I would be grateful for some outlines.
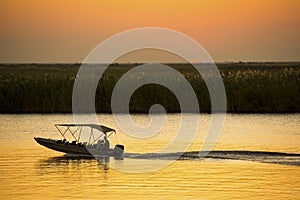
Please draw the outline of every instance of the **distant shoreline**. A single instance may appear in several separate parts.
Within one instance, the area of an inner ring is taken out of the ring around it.
[[[224,82],[227,98],[227,112],[239,114],[250,113],[263,113],[281,114],[285,113],[289,114],[300,113],[300,61],[298,62],[230,62],[216,63]],[[72,113],[72,91],[77,72],[81,64],[37,64],[28,63],[24,64],[0,64],[0,113],[5,114],[29,114]],[[130,103],[130,109],[131,113],[148,113],[150,107],[154,104],[162,104],[169,113],[180,113],[180,107],[176,98],[172,93],[165,88],[157,85],[150,85],[135,92]],[[96,103],[95,107],[98,114],[103,113],[107,114],[111,113],[110,102],[111,95],[115,84],[124,73],[141,63],[114,63],[107,69],[99,83],[96,95]],[[174,63],[168,64],[187,78],[193,88],[197,96],[201,113],[210,113],[210,103],[209,94],[204,81],[197,72],[190,64]]]
[[[269,115],[267,114],[274,115],[285,115],[283,114],[289,115],[300,114],[300,112],[259,112],[224,112],[227,114],[232,114],[241,115],[245,114],[250,115]],[[61,115],[68,114],[73,114],[73,112],[57,112],[53,113],[47,112],[32,112],[18,113],[8,112],[6,113],[0,112],[0,115],[40,115],[63,114]],[[210,112],[201,112],[201,111],[198,113],[189,113],[171,112],[166,113],[168,114],[213,114]],[[148,112],[130,112],[130,114],[139,115],[147,115],[150,113]],[[96,112],[97,115],[101,115],[102,114],[106,115],[117,114],[128,114],[126,113],[103,113]],[[92,113],[79,113],[82,114],[94,114]],[[213,113],[216,114],[218,114],[218,112]],[[156,113],[159,114],[161,113]],[[155,113],[154,114],[155,116]]]

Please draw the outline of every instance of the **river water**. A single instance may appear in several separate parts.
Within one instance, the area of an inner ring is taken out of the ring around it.
[[[200,118],[200,125],[195,138],[183,157],[178,158],[178,153],[155,153],[168,143],[179,128],[180,114],[169,114],[165,125],[158,134],[147,139],[138,139],[125,134],[114,122],[112,115],[98,115],[100,123],[117,129],[117,136],[111,136],[111,143],[120,143],[125,145],[125,152],[123,160],[116,160],[112,158],[104,161],[93,159],[66,156],[62,153],[47,149],[37,144],[34,140],[35,136],[50,138],[59,138],[59,134],[54,125],[58,123],[73,123],[73,117],[69,114],[34,114],[30,115],[0,115],[0,176],[0,199],[161,199],[300,199],[300,114],[284,114],[280,115],[262,114],[227,114],[222,134],[214,148],[203,160],[197,156],[203,142],[203,138],[209,126],[210,115],[203,114]],[[148,115],[133,115],[133,120],[140,125],[146,125],[149,121]],[[138,169],[144,166],[153,169],[146,172],[138,173]],[[166,163],[165,167],[155,168],[155,163]],[[127,168],[134,169],[128,172]]]

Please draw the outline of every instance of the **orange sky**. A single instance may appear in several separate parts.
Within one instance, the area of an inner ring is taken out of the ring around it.
[[[129,29],[150,26],[164,27],[176,30],[186,34],[198,41],[209,53],[215,61],[300,61],[300,0],[168,0],[56,0],[0,0],[0,7],[1,16],[0,21],[1,28],[0,35],[0,62],[81,62],[85,57],[97,44],[113,34]],[[141,60],[147,60],[147,55],[138,55]]]

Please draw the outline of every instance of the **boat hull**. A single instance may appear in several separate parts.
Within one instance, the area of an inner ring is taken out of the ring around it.
[[[74,144],[70,143],[58,143],[58,141],[57,140],[34,137],[35,141],[39,144],[45,147],[50,149],[68,154],[81,155],[100,156],[119,157],[123,154],[124,149],[124,145],[116,145],[116,147],[105,152],[101,152],[99,149],[83,145]]]

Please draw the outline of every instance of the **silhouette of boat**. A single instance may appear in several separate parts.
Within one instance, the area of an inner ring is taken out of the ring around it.
[[[42,138],[40,137],[34,137],[37,143],[45,147],[50,149],[68,154],[75,155],[101,156],[108,157],[121,157],[124,151],[124,146],[119,144],[115,145],[114,148],[110,148],[110,143],[108,139],[113,133],[116,134],[115,130],[105,126],[96,124],[55,124],[56,127],[64,139],[59,140]],[[88,128],[89,134],[88,141],[83,142],[81,139],[83,132],[86,133]],[[67,134],[71,134],[74,139],[73,141],[68,141],[66,137]]]

